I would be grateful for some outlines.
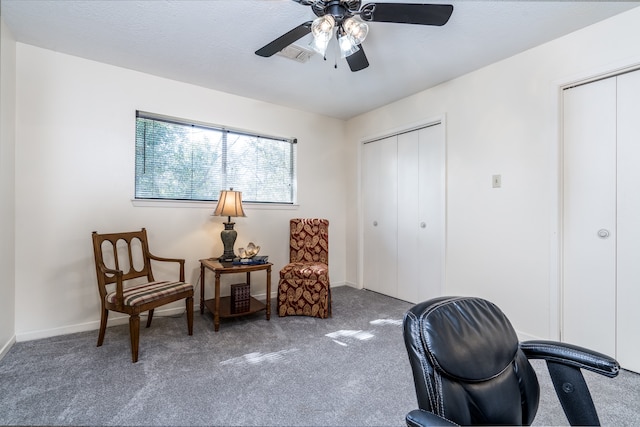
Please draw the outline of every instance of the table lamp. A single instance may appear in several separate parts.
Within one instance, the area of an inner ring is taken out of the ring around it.
[[[221,190],[217,206],[214,212],[214,216],[228,216],[228,221],[224,222],[225,228],[221,232],[221,237],[224,247],[224,253],[217,259],[222,262],[231,262],[236,257],[234,251],[234,244],[238,233],[234,229],[234,222],[231,222],[231,217],[247,217],[242,208],[241,192],[237,191],[233,191],[233,187],[229,190]]]

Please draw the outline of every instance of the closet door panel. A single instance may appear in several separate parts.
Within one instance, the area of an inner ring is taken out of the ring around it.
[[[580,345],[611,355],[615,355],[616,305],[615,291],[616,263],[616,85],[614,77],[564,91],[563,199],[563,290],[562,337],[563,341]]]
[[[618,90],[618,184],[617,188],[618,194],[618,214],[617,287],[617,358],[622,367],[640,373],[640,203],[640,71],[618,76]]]
[[[410,302],[417,303],[418,294],[424,280],[423,273],[425,260],[421,260],[420,245],[420,187],[425,185],[420,181],[419,158],[419,135],[418,130],[398,135],[398,255],[398,298]]]
[[[444,283],[445,229],[445,166],[446,162],[444,128],[442,123],[419,130],[419,180],[420,186],[419,195],[419,222],[417,230],[419,238],[419,260],[418,264],[424,266],[421,270],[421,283],[416,296],[416,302],[422,301],[442,295]]]
[[[381,163],[381,151],[378,146],[371,144],[363,144],[362,167],[362,192],[363,214],[363,255],[364,259],[363,278],[363,285],[365,288],[378,291],[378,273],[377,271],[379,264],[377,260],[379,256],[376,248],[379,247],[381,238],[377,228],[372,225],[377,221],[377,208],[380,204],[379,184],[380,176],[377,172]]]
[[[363,219],[363,286],[367,289],[393,296],[397,294],[397,215],[396,208],[397,186],[397,150],[396,137],[391,137],[363,145],[363,170],[362,185]]]
[[[443,282],[444,232],[444,174],[445,162],[443,126],[439,124],[403,134],[398,137],[398,298],[411,302],[416,303],[441,295]]]
[[[381,142],[382,148],[381,158],[382,158],[380,190],[381,202],[378,207],[379,215],[378,225],[381,236],[380,246],[378,250],[381,256],[378,260],[379,270],[379,292],[393,296],[397,296],[397,260],[398,256],[397,235],[397,212],[394,205],[397,195],[397,145],[395,136]]]

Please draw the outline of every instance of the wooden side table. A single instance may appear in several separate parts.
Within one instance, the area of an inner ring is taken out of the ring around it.
[[[200,311],[203,315],[205,305],[214,317],[214,331],[219,331],[220,318],[236,317],[251,314],[266,309],[266,319],[270,321],[271,307],[271,268],[273,264],[269,263],[252,265],[234,265],[231,263],[222,263],[215,259],[199,259],[201,265],[200,284]],[[249,310],[241,313],[231,313],[231,297],[220,297],[220,276],[223,274],[246,273],[246,283],[250,286],[250,273],[254,271],[266,270],[266,304],[259,301],[251,296]],[[205,300],[205,269],[212,271],[215,275],[215,291],[214,298]]]

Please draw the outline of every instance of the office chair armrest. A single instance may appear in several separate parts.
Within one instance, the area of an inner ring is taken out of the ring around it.
[[[606,355],[578,346],[560,342],[539,340],[520,342],[520,347],[525,354],[530,359],[542,359],[567,365],[582,369],[586,369],[611,378],[618,376],[620,366],[616,360]]]
[[[601,425],[589,391],[588,386],[582,374],[581,369],[585,369],[612,378],[618,375],[620,367],[616,360],[603,354],[578,346],[560,342],[535,340],[520,343],[520,348],[528,358],[545,360],[557,395],[570,425]]]
[[[406,422],[408,427],[423,427],[432,426],[436,427],[443,426],[458,426],[458,424],[452,422],[435,414],[421,409],[417,409],[412,411],[406,415]]]

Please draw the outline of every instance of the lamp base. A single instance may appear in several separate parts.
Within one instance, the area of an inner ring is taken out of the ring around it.
[[[237,232],[233,228],[235,223],[231,222],[224,222],[225,229],[221,231],[221,239],[223,243],[224,247],[224,251],[222,255],[218,257],[218,261],[223,262],[232,262],[236,256],[234,252],[234,246],[237,235]]]

